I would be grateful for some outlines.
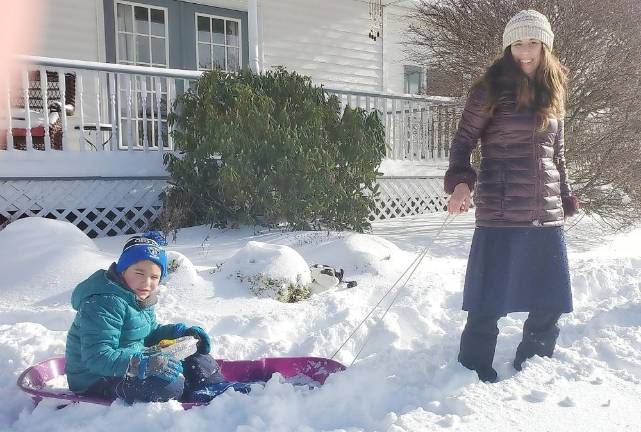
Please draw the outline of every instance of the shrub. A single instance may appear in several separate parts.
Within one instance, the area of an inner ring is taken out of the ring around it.
[[[258,297],[267,298],[271,298],[286,303],[293,303],[308,299],[311,295],[311,290],[309,286],[302,283],[300,276],[295,283],[282,278],[269,276],[263,273],[247,276],[239,272],[235,275],[241,282],[247,284],[251,293]]]
[[[171,175],[171,187],[164,203],[169,211],[174,208],[184,209],[183,224],[209,223],[220,226],[242,223],[285,224],[294,229],[350,229],[361,231],[369,226],[368,215],[377,193],[376,170],[384,154],[384,128],[376,113],[347,107],[343,111],[337,97],[327,95],[321,87],[313,86],[309,77],[278,69],[259,75],[244,70],[235,75],[219,71],[208,71],[186,92],[177,97],[169,120],[174,130],[172,134],[178,154],[165,154],[165,162]]]

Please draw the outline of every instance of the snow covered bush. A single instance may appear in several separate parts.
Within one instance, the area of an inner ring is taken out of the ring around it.
[[[255,296],[275,299],[282,302],[292,303],[309,298],[311,294],[310,286],[311,280],[310,268],[304,258],[293,249],[288,246],[276,245],[254,241],[250,241],[224,264],[224,270],[230,278],[235,277]]]
[[[247,284],[251,293],[258,297],[272,298],[285,303],[292,303],[307,299],[312,294],[309,285],[303,285],[299,277],[295,283],[288,281],[284,278],[272,277],[264,273],[260,273],[248,276],[238,272],[237,277],[240,281]]]
[[[174,129],[173,138],[178,154],[165,154],[165,162],[170,173],[172,187],[165,198],[166,211],[184,210],[182,224],[201,224],[225,225],[242,223],[276,224],[285,223],[293,229],[349,229],[361,231],[370,225],[367,218],[377,192],[376,170],[384,154],[384,128],[377,114],[347,107],[343,110],[336,96],[328,96],[322,88],[313,86],[310,78],[279,69],[259,75],[246,71],[234,74],[217,71],[207,72],[185,93],[178,97],[169,118]]]
[[[176,251],[168,250],[166,251],[167,259],[167,269],[169,275],[174,275],[178,273],[196,274],[197,272],[192,262],[184,255]]]

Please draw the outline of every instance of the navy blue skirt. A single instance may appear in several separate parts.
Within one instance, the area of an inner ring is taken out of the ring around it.
[[[465,279],[463,310],[502,315],[512,312],[529,312],[533,311],[566,313],[572,311],[572,299],[569,270],[563,227],[477,227],[474,232]]]

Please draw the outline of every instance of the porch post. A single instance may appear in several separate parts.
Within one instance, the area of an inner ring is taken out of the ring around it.
[[[248,27],[249,57],[249,66],[252,71],[256,73],[260,73],[261,66],[259,58],[259,47],[258,24],[258,0],[248,0]]]

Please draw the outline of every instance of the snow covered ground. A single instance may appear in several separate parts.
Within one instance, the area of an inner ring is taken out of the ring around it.
[[[457,364],[458,341],[466,314],[460,310],[464,272],[473,228],[472,214],[459,217],[434,239],[445,215],[432,215],[377,223],[370,234],[236,230],[210,230],[207,226],[182,229],[168,248],[187,257],[193,266],[185,264],[162,286],[158,317],[161,322],[183,322],[204,327],[213,338],[213,355],[236,360],[276,356],[315,356],[330,357],[424,247],[430,248],[426,257],[382,322],[377,320],[389,303],[385,301],[336,357],[348,366],[368,335],[369,341],[356,362],[343,372],[332,375],[323,387],[311,390],[284,382],[277,377],[248,395],[226,392],[208,405],[184,412],[177,403],[98,406],[77,404],[57,411],[54,401],[44,401],[36,408],[14,383],[20,372],[37,361],[63,354],[67,329],[75,316],[68,299],[75,284],[99,268],[106,268],[117,256],[126,237],[91,240],[70,224],[37,218],[15,222],[0,233],[0,401],[0,430],[21,431],[157,431],[161,430],[272,431],[641,431],[641,251],[641,228],[624,234],[606,235],[597,223],[585,218],[567,233],[576,311],[561,318],[562,329],[555,358],[530,360],[519,374],[510,367],[526,314],[513,314],[500,321],[501,330],[494,363],[502,381],[495,384],[480,383],[474,374]],[[345,268],[345,278],[359,281],[356,288],[334,288],[292,305],[265,298],[254,298],[237,278],[230,277],[239,259],[228,260],[251,241],[291,247],[309,264],[321,263]]]

